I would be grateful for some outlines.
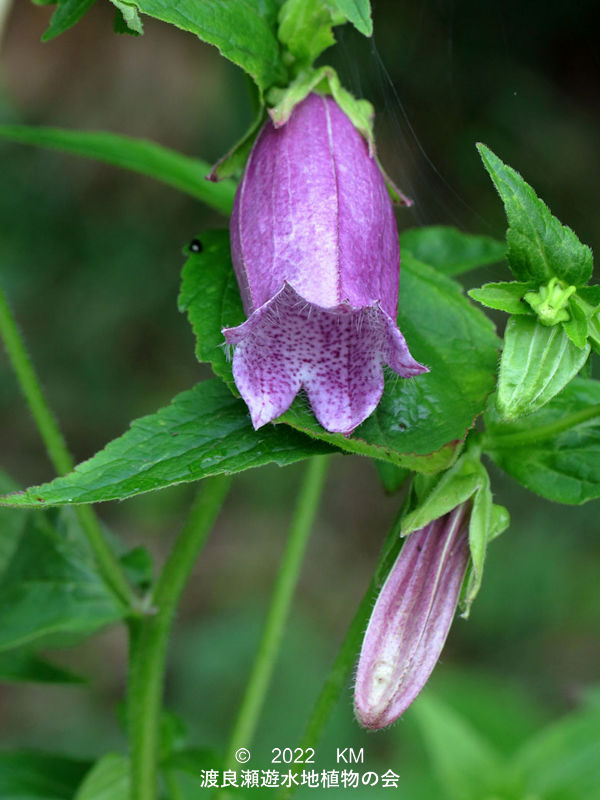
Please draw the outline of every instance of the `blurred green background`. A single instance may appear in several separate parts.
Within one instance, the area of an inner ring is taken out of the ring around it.
[[[599,96],[598,8],[594,2],[381,2],[374,2],[375,40],[367,41],[350,29],[339,30],[339,45],[322,58],[336,65],[350,89],[375,101],[380,157],[388,172],[415,201],[414,209],[399,211],[399,225],[454,224],[468,231],[503,236],[503,209],[476,155],[474,141],[483,141],[523,174],[561,219],[598,252]],[[152,181],[84,160],[0,143],[0,278],[19,320],[48,395],[77,460],[84,459],[122,432],[131,419],[153,411],[206,375],[194,360],[192,331],[176,307],[182,246],[207,227],[227,225],[217,214]],[[365,736],[353,722],[349,686],[320,751],[321,766],[333,767],[335,746],[364,746],[368,765],[400,772],[400,798],[493,797],[466,773],[474,795],[451,775],[462,758],[439,755],[477,735],[507,757],[545,726],[593,715],[600,731],[598,703],[590,692],[599,682],[600,622],[598,508],[564,508],[537,499],[495,471],[492,488],[513,515],[510,529],[490,548],[483,588],[468,622],[457,619],[424,701],[389,731]],[[110,130],[150,139],[210,161],[219,157],[244,130],[252,115],[244,77],[212,48],[175,29],[146,19],[143,38],[112,34],[113,7],[100,0],[77,27],[45,46],[39,42],[51,10],[20,0],[10,10],[0,44],[0,118],[4,121]],[[186,719],[194,746],[223,746],[250,665],[303,466],[248,473],[239,478],[185,596],[177,622],[167,685],[167,705]],[[256,747],[261,767],[273,746],[294,745],[338,644],[366,586],[385,533],[401,499],[385,497],[369,460],[336,457],[313,538]],[[92,756],[124,745],[116,714],[125,681],[126,641],[116,629],[51,657],[88,677],[90,688],[0,686],[1,746],[31,746]],[[160,562],[180,525],[195,488],[188,486],[97,509],[103,519],[130,547],[144,542]],[[53,475],[3,354],[0,358],[0,464],[24,487]],[[529,797],[600,799],[600,775],[588,767],[600,754],[596,737],[577,730],[573,756],[560,788],[528,787]],[[441,748],[424,735],[429,712],[450,732]],[[501,268],[466,276],[470,285],[505,276]],[[462,761],[471,765],[483,757],[475,744]]]

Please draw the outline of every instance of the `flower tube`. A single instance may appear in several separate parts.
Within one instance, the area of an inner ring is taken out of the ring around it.
[[[470,512],[465,503],[412,534],[407,539],[378,597],[364,638],[358,665],[355,686],[355,712],[358,720],[365,728],[378,729],[388,726],[401,716],[423,688],[440,656],[456,609],[470,554],[468,536]]]
[[[428,370],[414,359],[396,323],[399,273],[399,246],[395,220],[385,181],[362,136],[332,98],[311,94],[295,108],[287,124],[277,129],[267,120],[253,147],[235,199],[230,229],[233,263],[248,320],[237,327],[223,330],[227,343],[234,344],[233,375],[256,429],[283,414],[303,387],[319,423],[328,431],[349,434],[376,408],[383,391],[383,364],[404,377],[415,376]]]

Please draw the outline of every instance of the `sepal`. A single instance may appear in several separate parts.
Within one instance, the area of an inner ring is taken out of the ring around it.
[[[307,97],[313,91],[319,94],[327,94],[332,95],[337,104],[367,141],[370,155],[375,155],[375,145],[373,129],[374,111],[372,106],[368,101],[357,99],[342,87],[336,71],[331,66],[324,66],[317,69],[309,68],[301,71],[292,83],[284,89],[275,87],[268,92],[267,99],[270,106],[269,113],[276,128],[283,126],[289,119],[293,109]]]
[[[478,288],[468,291],[469,296],[486,307],[518,315],[529,315],[533,313],[531,306],[525,301],[525,294],[536,289],[536,284],[532,282],[512,281],[514,282],[504,282],[488,283]]]
[[[508,527],[509,519],[507,510],[493,503],[488,473],[480,460],[479,448],[475,441],[454,465],[440,476],[415,476],[411,507],[401,521],[401,534],[405,536],[422,528],[461,505],[470,501],[472,505],[469,526],[469,545],[471,556],[471,569],[462,595],[463,616],[468,616],[471,605],[480,589],[487,546],[488,542]]]

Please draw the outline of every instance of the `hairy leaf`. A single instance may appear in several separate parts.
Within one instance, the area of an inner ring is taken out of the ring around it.
[[[4,508],[0,508],[0,579],[6,567],[12,558],[26,525],[28,521],[29,515],[19,510],[13,510]],[[7,494],[18,489],[17,485],[7,474],[0,471],[0,494]]]
[[[234,62],[248,73],[262,90],[274,84],[285,84],[287,76],[280,59],[279,45],[275,32],[279,3],[275,0],[200,0],[179,0],[175,3],[164,0],[131,0],[130,5],[135,6],[139,12],[171,24],[196,35],[202,40],[217,47],[223,56]]]
[[[85,682],[82,678],[35,655],[27,650],[13,650],[0,654],[0,682],[19,683],[35,683],[80,685]]]
[[[592,274],[593,260],[591,249],[582,244],[571,229],[562,225],[545,204],[515,170],[505,164],[486,146],[479,144],[478,149],[485,166],[503,201],[509,225],[507,236],[509,264],[516,278],[521,281],[533,281],[539,284],[547,282],[551,277],[557,277],[569,284],[579,286],[588,282]]]
[[[480,800],[499,796],[497,790],[501,783],[503,765],[501,756],[492,746],[489,741],[468,722],[450,708],[426,692],[417,700],[411,712],[416,720],[431,762],[438,776],[444,797],[450,800]]]
[[[57,0],[57,7],[52,16],[48,27],[42,37],[42,41],[46,42],[58,36],[76,24],[91,7],[95,2],[95,0]]]
[[[154,414],[133,422],[129,431],[87,461],[78,465],[72,473],[48,483],[3,499],[14,506],[39,507],[72,503],[86,503],[125,498],[149,491],[218,474],[233,473],[270,463],[284,466],[313,455],[333,451],[326,444],[313,441],[284,426],[268,426],[257,432],[253,430],[245,404],[234,397],[221,381],[211,380],[199,384],[191,390],[176,396],[170,405]],[[0,605],[0,623],[2,619],[2,609]]]
[[[72,512],[65,511],[60,515],[54,514],[52,519],[40,514],[28,515],[27,523],[13,556],[0,578],[0,650],[10,649],[34,642],[56,634],[85,635],[123,618],[125,610],[96,573],[92,557],[78,524],[72,517]]]
[[[545,326],[532,317],[513,316],[509,319],[505,332],[504,347],[501,359],[498,387],[497,404],[499,411],[505,419],[511,419],[534,412],[548,402],[570,382],[584,365],[590,350],[590,345],[580,348],[571,341],[561,325]]]
[[[127,0],[111,0],[117,11],[120,15],[127,29],[135,35],[143,35],[143,26],[136,8],[135,5]]]
[[[500,262],[506,257],[506,247],[504,243],[483,235],[466,234],[451,226],[430,226],[406,230],[400,234],[400,245],[402,255],[409,253],[417,260],[434,267],[448,276],[458,275],[477,267]]]
[[[499,282],[484,284],[482,287],[468,291],[469,296],[486,307],[506,312],[512,314],[532,316],[534,312],[529,304],[523,299],[526,292],[536,288],[535,284],[524,282]]]
[[[550,724],[530,739],[517,751],[512,764],[513,772],[521,781],[521,797],[575,800],[582,798],[592,798],[597,795],[600,785],[600,750],[597,734],[600,724],[600,706],[596,700]]]
[[[350,21],[359,32],[368,37],[372,36],[373,30],[373,25],[371,15],[370,0],[332,0],[340,13],[349,21]]]
[[[0,752],[0,797],[7,800],[71,800],[78,785],[89,768],[89,762],[58,755],[46,754],[34,751]]]
[[[486,415],[487,437],[486,451],[498,465],[528,489],[550,500],[568,504],[579,504],[600,497],[600,382],[577,378],[540,411],[510,424],[502,424],[493,409]]]
[[[326,49],[335,43],[332,26],[342,21],[333,19],[332,10],[321,0],[286,0],[279,11],[279,20],[278,37],[299,65],[310,67],[318,56]]]
[[[149,141],[103,132],[85,132],[46,127],[34,127],[22,125],[0,125],[0,136],[13,141],[59,150],[93,159],[146,175],[188,194],[227,215],[231,212],[236,187],[232,181],[213,183],[205,179],[212,167],[201,160],[189,157]]]
[[[130,785],[129,762],[124,756],[114,753],[108,753],[101,758],[89,771],[72,800],[130,800]]]
[[[201,363],[211,363],[214,373],[227,382],[231,389],[237,394],[231,371],[231,360],[227,352],[221,329],[225,327],[234,327],[243,322],[245,317],[236,278],[231,263],[229,236],[226,231],[207,231],[194,241],[196,247],[200,246],[201,252],[194,253],[188,249],[186,262],[183,269],[181,289],[178,301],[180,311],[186,312],[196,338],[196,356]]]

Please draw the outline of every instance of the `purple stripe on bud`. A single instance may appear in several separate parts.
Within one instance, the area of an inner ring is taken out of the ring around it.
[[[374,410],[382,394],[384,363],[406,378],[428,370],[413,359],[395,322],[398,301],[399,249],[394,214],[383,177],[362,136],[331,98],[311,94],[295,108],[288,122],[278,130],[268,120],[256,140],[236,196],[231,223],[232,258],[248,320],[236,328],[223,330],[228,342],[236,345],[233,363],[234,380],[249,408],[256,429],[286,411],[301,387],[305,389],[318,420],[327,430],[348,434]]]
[[[408,537],[377,599],[363,642],[357,671],[355,689],[355,712],[358,720],[365,728],[377,729],[388,726],[401,716],[423,688],[439,658],[454,616],[469,559],[468,526],[470,514],[463,504],[450,513],[436,520]]]

